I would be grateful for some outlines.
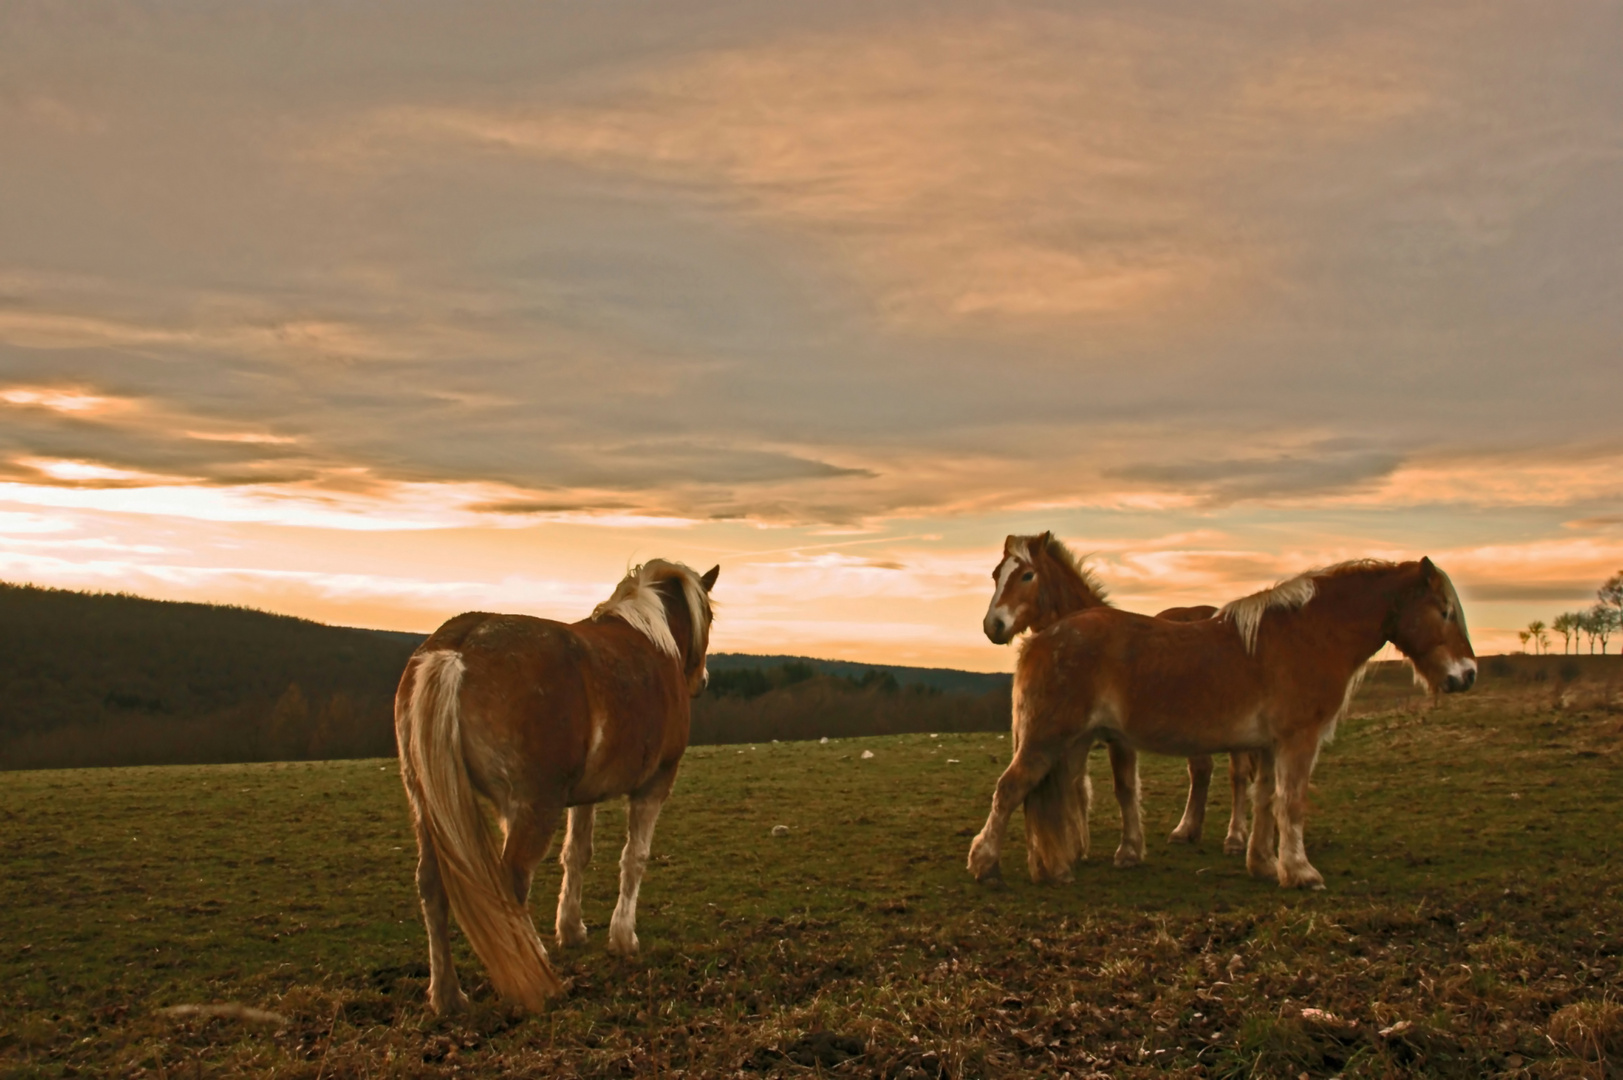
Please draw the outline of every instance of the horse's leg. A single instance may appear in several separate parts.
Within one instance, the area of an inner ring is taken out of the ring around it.
[[[442,881],[437,854],[426,826],[419,819],[416,823],[419,858],[416,879],[428,939],[430,970],[429,1002],[435,1012],[441,1014],[460,1012],[467,1007],[469,999],[459,986],[449,943],[449,900]]]
[[[1210,755],[1198,755],[1188,758],[1187,765],[1190,784],[1185,808],[1182,818],[1169,837],[1170,841],[1193,844],[1199,840],[1202,831],[1213,767],[1213,761]]]
[[[1324,887],[1322,875],[1309,862],[1305,854],[1304,822],[1309,782],[1319,750],[1318,732],[1307,732],[1280,748],[1276,756],[1277,792],[1275,810],[1279,832],[1278,878],[1281,886],[1320,889]]]
[[[972,840],[968,860],[968,869],[976,879],[982,881],[1001,878],[1001,844],[1014,809],[1021,804],[1052,767],[1052,758],[1046,754],[1034,752],[1029,741],[1023,741],[1010,764],[1002,774],[996,786],[988,819],[979,834]]]
[[[1253,823],[1246,854],[1247,870],[1255,877],[1277,877],[1278,870],[1275,811],[1273,807],[1275,795],[1275,769],[1273,749],[1256,750],[1257,773],[1252,788]]]
[[[592,857],[596,805],[573,806],[569,811],[566,838],[559,858],[563,871],[555,927],[555,935],[559,947],[583,944],[587,939],[587,930],[581,916],[581,897],[584,872]]]
[[[562,811],[561,807],[522,805],[511,810],[505,821],[505,839],[501,856],[502,867],[508,877],[513,896],[522,908],[527,906],[533,872],[550,847]]]
[[[1137,751],[1111,740],[1107,745],[1113,776],[1115,794],[1122,814],[1122,837],[1113,861],[1118,868],[1138,865],[1143,860],[1145,844],[1140,813],[1140,789]]]
[[[628,798],[627,841],[622,853],[619,898],[611,918],[608,941],[608,951],[625,956],[633,955],[639,947],[635,930],[637,901],[649,854],[653,832],[663,803],[674,783],[675,773],[673,768],[655,780],[653,784]]]
[[[1223,847],[1225,854],[1237,855],[1245,853],[1248,834],[1246,814],[1250,783],[1256,771],[1255,756],[1248,751],[1230,752],[1229,774],[1232,792],[1232,806],[1229,824]]]

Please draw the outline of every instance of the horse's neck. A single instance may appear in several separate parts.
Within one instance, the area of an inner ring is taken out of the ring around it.
[[[1089,608],[1111,606],[1095,594],[1075,571],[1046,555],[1039,575],[1040,585],[1037,601],[1037,613],[1032,623],[1032,629],[1039,632],[1068,616]]]
[[[1331,636],[1345,652],[1348,664],[1356,667],[1368,661],[1386,642],[1387,619],[1392,610],[1395,597],[1401,585],[1401,566],[1318,579],[1314,598],[1298,612],[1301,616],[1325,621]]]
[[[667,617],[667,623],[678,648],[681,666],[684,672],[690,672],[694,669],[693,644],[694,638],[692,618],[684,595],[679,588],[675,599],[667,595],[662,595]]]

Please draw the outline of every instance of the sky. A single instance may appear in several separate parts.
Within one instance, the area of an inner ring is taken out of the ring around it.
[[[721,568],[713,649],[1008,671],[1015,657],[979,630],[1005,535],[1050,530],[1092,559],[1117,604],[1138,611],[1232,599],[1314,566],[1354,557],[1433,558],[1460,586],[1479,652],[1512,651],[1526,622],[1585,607],[1623,560],[1623,12],[1617,3],[775,3],[19,3],[0,7],[0,580],[252,606],[340,624],[426,632],[464,609],[581,619],[631,565],[654,556]]]

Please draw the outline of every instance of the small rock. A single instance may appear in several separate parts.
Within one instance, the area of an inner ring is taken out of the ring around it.
[[[783,837],[789,835],[791,829],[786,825],[780,824],[772,827],[770,831],[771,835],[775,837]]]
[[[825,736],[820,739],[820,744],[826,744],[829,742],[829,738]]]
[[[875,756],[871,750],[864,750],[860,756],[864,760],[872,759]]]

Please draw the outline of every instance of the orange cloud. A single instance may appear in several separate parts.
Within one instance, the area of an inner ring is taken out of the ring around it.
[[[402,153],[415,143],[459,142],[499,152],[572,162],[618,174],[685,186],[708,185],[715,198],[797,231],[872,290],[880,310],[899,322],[928,328],[962,320],[1145,317],[1229,297],[1276,257],[1265,243],[1225,227],[1220,189],[1283,147],[1365,134],[1425,108],[1433,97],[1427,65],[1398,42],[1353,34],[1322,39],[1307,51],[1283,44],[1188,80],[1159,80],[1152,72],[1170,50],[1205,46],[1167,39],[1201,32],[1167,23],[1145,26],[1123,17],[1026,14],[1018,18],[907,20],[847,34],[803,35],[680,59],[564,105],[491,108],[430,106],[392,108],[303,151],[311,161],[353,165]]]

